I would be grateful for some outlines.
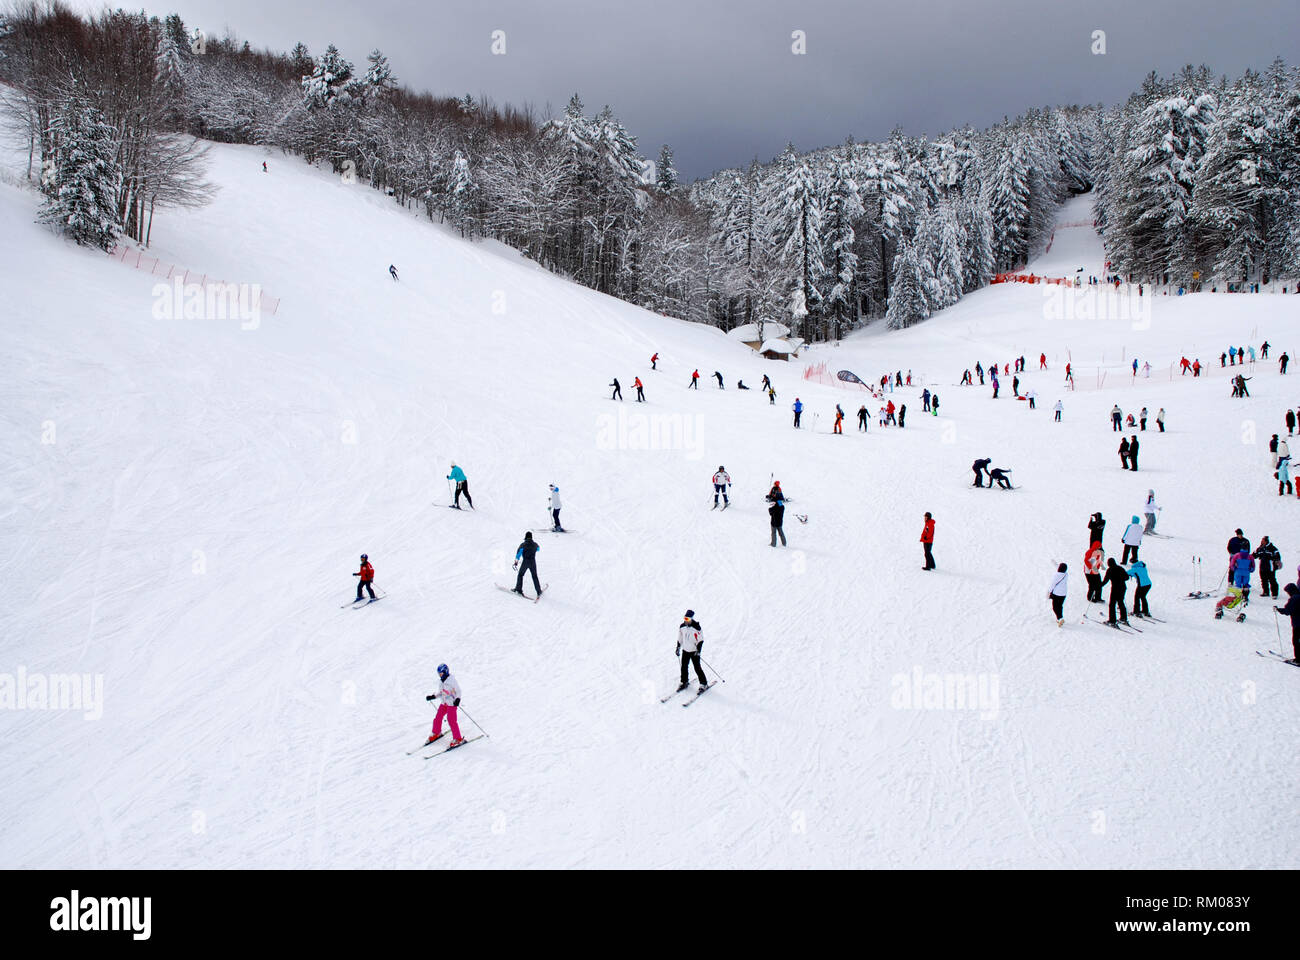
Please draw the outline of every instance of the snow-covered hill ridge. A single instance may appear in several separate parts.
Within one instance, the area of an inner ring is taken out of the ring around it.
[[[21,866],[1172,866],[1293,866],[1300,671],[1254,655],[1278,642],[1267,603],[1255,601],[1246,624],[1213,621],[1208,600],[1185,601],[1195,555],[1214,590],[1233,527],[1277,540],[1289,571],[1300,559],[1296,498],[1277,498],[1265,444],[1293,397],[1272,363],[1249,370],[1251,399],[1231,400],[1223,373],[1132,380],[1116,390],[1063,392],[1063,362],[1111,370],[1136,354],[1160,371],[1184,352],[1208,364],[1230,341],[1289,350],[1291,302],[1279,296],[1195,296],[1153,301],[1149,323],[1047,318],[1041,291],[1010,285],[980,291],[919,327],[814,348],[807,360],[871,377],[908,368],[942,396],[940,416],[923,416],[917,388],[891,394],[908,407],[905,429],[854,431],[855,395],[801,381],[801,364],[765,363],[718,331],[663,318],[568,283],[495,243],[471,243],[396,209],[374,192],[258,148],[214,146],[212,176],[222,188],[209,208],[157,218],[151,256],[279,295],[279,310],[257,323],[156,318],[153,276],[63,243],[34,223],[34,195],[3,186],[3,279],[12,296],[1,409],[6,580],[22,592],[4,611],[2,675],[103,677],[102,717],[32,707],[0,710],[0,863]],[[1166,509],[1141,556],[1151,565],[1153,622],[1135,635],[1080,621],[1088,514],[1105,512],[1109,550],[1151,486]],[[465,711],[491,735],[437,762],[405,754],[427,735],[435,664],[446,661],[463,686]],[[726,678],[688,710],[657,702],[676,684],[675,629],[687,607],[703,622],[709,676]],[[1144,433],[1140,475],[1120,471],[1107,415],[1112,404],[1168,410],[1168,434]],[[1038,407],[956,384],[963,369],[1025,354]],[[548,594],[535,606],[502,593],[517,543],[534,529]],[[764,493],[774,478],[788,491],[787,549],[771,549]],[[968,465],[982,455],[1013,469],[1014,492],[973,489]],[[383,602],[347,610],[360,552],[376,565]],[[1071,565],[1066,628],[1057,629],[1044,596],[1058,561]],[[452,459],[468,473],[475,512],[445,510]],[[713,512],[711,474],[722,463],[735,480],[729,510]],[[561,487],[567,536],[547,533],[547,483]],[[920,523],[935,515],[937,572],[921,572]],[[842,438],[829,432],[836,401],[850,413]],[[791,430],[789,404],[805,402],[805,430]],[[755,390],[762,375],[774,378],[776,405]],[[633,377],[644,380],[648,404],[634,404]],[[617,376],[627,401],[607,399]]]

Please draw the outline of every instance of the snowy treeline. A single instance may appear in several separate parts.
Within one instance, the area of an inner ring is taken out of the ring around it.
[[[848,143],[800,154],[790,146],[777,159],[681,185],[667,145],[651,164],[608,106],[591,117],[576,94],[559,115],[542,122],[529,111],[411,92],[400,86],[386,57],[377,49],[358,67],[331,45],[316,57],[300,42],[288,55],[259,51],[229,35],[218,39],[187,30],[177,14],[161,20],[118,11],[85,21],[57,6],[23,8],[0,25],[0,75],[18,91],[11,106],[25,121],[32,158],[43,166],[48,218],[102,246],[117,228],[146,243],[153,207],[202,200],[201,162],[191,138],[270,145],[323,164],[473,236],[493,236],[580,283],[663,313],[724,327],[777,319],[807,340],[834,339],[866,319],[885,317],[892,327],[912,325],[988,282],[994,273],[1020,268],[1046,243],[1059,202],[1098,183],[1098,214],[1116,272],[1234,277],[1293,269],[1297,259],[1299,82],[1280,65],[1231,85],[1190,68],[1170,83],[1152,79],[1126,105],[1108,111],[1092,106],[1037,109],[981,132],[966,127],[932,139],[895,132],[881,143]],[[85,148],[64,145],[70,130],[88,138]],[[113,129],[111,162],[101,144]]]
[[[29,178],[38,179],[45,200],[41,218],[59,226],[78,242],[109,249],[120,233],[145,243],[156,207],[201,205],[211,191],[203,179],[203,149],[194,139],[178,132],[183,115],[179,103],[184,67],[180,46],[186,38],[177,18],[173,24],[115,10],[85,21],[61,6],[39,7],[31,3],[0,18],[0,77],[8,86],[3,97],[11,115],[17,118],[26,139]]]
[[[1104,113],[1100,125],[1101,144],[1096,209],[1113,271],[1130,275],[1136,280],[1171,282],[1191,287],[1196,281],[1257,281],[1300,276],[1300,72],[1288,70],[1279,59],[1263,74],[1248,72],[1234,83],[1214,76],[1207,68],[1187,68],[1169,81],[1151,75],[1125,105]]]

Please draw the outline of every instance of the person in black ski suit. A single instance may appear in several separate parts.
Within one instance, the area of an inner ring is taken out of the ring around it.
[[[774,499],[769,509],[771,532],[771,547],[776,547],[778,535],[782,546],[787,545],[783,529],[784,501],[780,499]]]
[[[1291,620],[1293,655],[1293,662],[1300,664],[1300,587],[1293,583],[1289,583],[1283,588],[1288,595],[1288,600],[1283,607],[1274,606],[1276,612],[1289,616]]]
[[[1096,512],[1091,517],[1088,524],[1089,534],[1089,550],[1093,542],[1103,543],[1103,534],[1106,522],[1103,517],[1101,512]]]
[[[617,378],[614,378],[611,384],[607,385],[613,388],[611,399],[618,399],[622,402],[621,387]]]
[[[904,426],[905,422],[906,406],[905,404],[901,404],[897,416],[897,425],[901,430]]]
[[[1132,437],[1129,444],[1129,454],[1130,470],[1134,472],[1138,472],[1138,456],[1140,444],[1138,438],[1135,433]]]
[[[1261,586],[1262,596],[1278,598],[1279,594],[1276,573],[1283,563],[1280,552],[1267,536],[1263,536],[1259,546],[1252,555],[1257,562]]]
[[[1121,461],[1122,469],[1129,470],[1130,445],[1127,438],[1122,438],[1118,451]]]
[[[523,595],[523,580],[525,572],[531,573],[532,580],[539,598],[542,592],[542,588],[538,576],[535,558],[536,553],[540,550],[540,546],[533,540],[532,531],[525,532],[524,541],[518,546],[514,567],[518,572],[517,582],[513,592]]]
[[[1117,607],[1119,612],[1119,622],[1127,624],[1128,620],[1125,605],[1125,600],[1129,575],[1112,557],[1107,561],[1107,572],[1103,579],[1103,584],[1111,583],[1109,602],[1108,623],[1115,624]]]
[[[984,487],[983,476],[984,472],[988,470],[991,462],[991,458],[978,459],[972,463],[972,467],[975,477],[973,485],[977,487]]]
[[[858,428],[863,431],[867,431],[867,420],[868,412],[866,407],[863,404],[857,414],[858,418]]]
[[[989,485],[990,489],[996,484],[1003,489],[1012,489],[1007,474],[1011,471],[1007,471],[1002,468],[995,468],[989,471]]]

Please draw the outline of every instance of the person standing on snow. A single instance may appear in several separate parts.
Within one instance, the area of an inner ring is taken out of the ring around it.
[[[1148,411],[1146,407],[1142,407],[1139,416],[1140,431],[1146,431],[1146,425],[1148,417]]]
[[[1126,528],[1121,538],[1125,548],[1120,562],[1127,565],[1132,558],[1135,562],[1138,558],[1138,553],[1142,538],[1143,532],[1138,516],[1134,515],[1131,522]]]
[[[901,430],[904,426],[906,408],[906,404],[901,404],[897,416],[897,425]]]
[[[834,424],[833,429],[833,433],[842,435],[842,424],[844,417],[844,412],[839,404],[836,403]]]
[[[1085,569],[1085,577],[1088,585],[1087,602],[1102,602],[1102,572],[1105,568],[1106,557],[1100,541],[1094,541],[1085,555],[1084,563]]]
[[[613,391],[610,400],[616,399],[622,402],[621,387],[617,378],[614,378],[612,382],[608,386],[612,387]]]
[[[723,377],[720,372],[716,371],[713,376],[717,379],[719,389],[725,389],[723,382]]]
[[[784,502],[785,498],[779,481],[774,481],[773,486],[767,495],[765,499],[770,502]]]
[[[762,382],[761,389],[765,391],[769,390],[772,386],[769,378],[765,373],[762,378]]]
[[[1278,460],[1275,476],[1279,484],[1279,496],[1290,495],[1293,491],[1293,486],[1290,471],[1290,465],[1289,458],[1282,458]]]
[[[891,399],[886,406],[886,423],[888,424],[892,423],[896,425],[895,414],[896,410],[894,402]]]
[[[1064,621],[1063,617],[1067,588],[1067,582],[1068,576],[1066,563],[1061,562],[1049,589],[1048,595],[1058,627],[1063,626]]]
[[[923,412],[930,412],[930,405],[931,395],[929,389],[927,388],[923,390],[922,398],[923,404]]]
[[[868,430],[867,419],[868,421],[868,412],[865,404],[860,407],[858,414],[857,413],[859,429],[865,432]]]
[[[1047,359],[1044,353],[1040,353],[1040,370],[1047,369]]]
[[[527,531],[524,536],[524,541],[518,546],[513,569],[518,570],[517,582],[513,592],[523,595],[523,580],[525,572],[530,573],[539,599],[543,590],[538,577],[535,556],[540,550],[540,546],[533,540],[532,531]]]
[[[794,415],[793,421],[793,425],[796,429],[800,427],[801,414],[803,409],[803,405],[800,399],[797,397],[792,407]]]
[[[698,390],[698,386],[699,374],[698,369],[694,369],[688,389],[694,389]]]
[[[1101,512],[1096,512],[1090,518],[1088,523],[1089,535],[1089,544],[1096,542],[1102,542],[1106,522],[1103,517]]]
[[[939,399],[936,391],[936,393],[931,394],[931,411],[933,416],[937,417],[939,408]]]
[[[1285,351],[1280,357],[1280,374],[1285,375],[1289,359],[1288,355]]]
[[[1242,590],[1243,604],[1248,604],[1251,585],[1250,576],[1255,567],[1255,562],[1250,553],[1248,544],[1231,559],[1230,564],[1233,585]]]
[[[638,375],[634,379],[634,388],[636,389],[637,395],[636,402],[645,402],[642,380],[641,382]]]
[[[1111,583],[1107,624],[1116,625],[1116,610],[1119,614],[1119,622],[1127,624],[1128,620],[1125,605],[1125,600],[1127,589],[1128,573],[1111,557],[1107,562],[1107,574],[1102,578],[1103,584]]]
[[[1289,662],[1300,665],[1300,588],[1294,583],[1288,583],[1284,589],[1288,596],[1288,600],[1283,607],[1274,606],[1275,612],[1291,617],[1293,659]]]
[[[1278,587],[1276,575],[1282,564],[1282,559],[1280,553],[1268,536],[1263,536],[1259,546],[1252,555],[1257,561],[1262,594],[1266,597],[1278,598]]]
[[[699,692],[703,692],[708,685],[701,663],[702,639],[702,630],[699,622],[694,619],[694,610],[687,610],[678,631],[677,653],[680,658],[681,668],[680,684],[676,691],[684,690],[688,686],[689,668],[693,663],[699,685]]]
[[[1278,441],[1275,451],[1273,451],[1276,455],[1276,460],[1289,459],[1289,444],[1284,438]]]
[[[652,370],[657,370],[657,361],[659,357],[658,353],[656,351],[650,359]]]
[[[930,512],[925,512],[924,517],[924,524],[920,539],[923,549],[925,560],[924,570],[930,570],[937,569],[932,553],[935,529],[935,522]]]
[[[1154,497],[1154,491],[1149,489],[1147,498],[1143,508],[1143,513],[1146,519],[1143,531],[1143,535],[1149,534],[1154,532],[1157,520],[1157,514],[1161,509],[1157,504]]]
[[[453,738],[448,749],[458,746],[465,742],[459,730],[457,712],[461,699],[461,690],[446,664],[440,664],[437,668],[440,684],[437,693],[426,696],[426,701],[439,700],[439,706],[433,724],[432,730],[426,744],[433,743],[444,735],[441,730],[444,717],[448,722]]]
[[[1157,412],[1156,419],[1159,432],[1161,433],[1165,432],[1165,412],[1163,407]]]
[[[360,578],[357,586],[356,601],[361,602],[363,589],[369,592],[370,600],[376,599],[372,584],[375,576],[375,571],[366,554],[361,554],[360,559],[360,570],[352,575]]]
[[[1122,469],[1129,469],[1130,444],[1127,438],[1122,437],[1121,443],[1118,449],[1119,456],[1121,461]]]
[[[1293,436],[1297,421],[1295,411],[1288,407],[1285,417],[1285,421],[1287,428],[1288,436]]]
[[[560,514],[562,506],[558,487],[552,483],[549,488],[550,490],[550,505],[554,532],[565,532],[560,520]]]
[[[1140,446],[1138,438],[1136,434],[1131,437],[1129,445],[1129,454],[1130,470],[1134,472],[1138,472],[1138,455]]]
[[[1063,407],[1062,401],[1058,400],[1054,407],[1054,422],[1061,422]]]
[[[767,391],[769,398],[769,404],[774,406],[776,395],[774,389],[769,384]]]
[[[784,499],[776,498],[769,508],[771,535],[770,547],[776,548],[778,535],[782,546],[788,545],[783,530]]]
[[[991,458],[982,458],[974,461],[972,465],[972,469],[975,475],[974,486],[979,487],[984,487],[983,476],[988,469],[991,462]]]
[[[1120,407],[1117,404],[1112,407],[1111,414],[1112,426],[1113,432],[1118,432],[1121,430],[1122,422],[1122,412]]]
[[[714,488],[714,495],[713,508],[717,508],[719,504],[719,495],[721,495],[724,505],[729,505],[729,500],[727,491],[728,487],[731,483],[731,479],[729,475],[725,470],[724,466],[720,465],[717,471],[713,476],[712,480]]]
[[[1136,581],[1137,585],[1132,604],[1133,614],[1135,618],[1151,617],[1149,606],[1146,599],[1152,585],[1148,570],[1144,562],[1135,560],[1127,571],[1128,575]]]
[[[453,481],[455,485],[454,492],[454,508],[460,509],[459,501],[462,493],[472,510],[473,505],[468,488],[467,478],[463,470],[453,461],[451,465],[451,471],[446,479]]]

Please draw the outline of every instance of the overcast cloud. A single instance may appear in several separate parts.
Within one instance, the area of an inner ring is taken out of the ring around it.
[[[1300,63],[1300,0],[1108,0],[1064,5],[1052,0],[905,0],[893,5],[847,0],[663,0],[627,5],[579,0],[523,0],[403,2],[377,0],[183,0],[162,4],[148,0],[143,6],[150,14],[180,13],[187,25],[220,35],[227,27],[256,46],[286,51],[300,39],[316,54],[333,41],[350,60],[360,63],[375,46],[385,51],[402,84],[444,95],[487,95],[498,103],[531,103],[539,112],[560,110],[576,90],[591,114],[608,102],[651,158],[665,141],[674,148],[678,170],[689,179],[757,157],[768,161],[791,139],[800,150],[840,142],[850,134],[859,139],[881,139],[895,126],[929,136],[965,122],[980,127],[1033,106],[1121,101],[1153,69],[1167,75],[1189,62],[1235,76],[1248,67],[1263,69],[1279,54],[1291,64]],[[507,53],[498,57],[490,51],[492,31],[505,30]],[[805,31],[807,55],[791,54],[791,33]],[[1106,31],[1106,55],[1091,53],[1094,30]],[[81,10],[99,10],[100,3],[74,2]]]

